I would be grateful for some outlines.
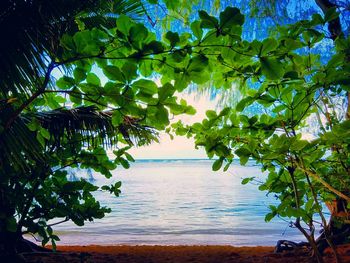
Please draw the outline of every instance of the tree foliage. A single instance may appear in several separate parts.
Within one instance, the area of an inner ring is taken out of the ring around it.
[[[153,56],[172,49],[172,45],[156,41],[156,37],[143,24],[134,22],[130,13],[136,14],[142,11],[140,1],[52,1],[47,6],[40,1],[9,1],[2,15],[1,26],[8,34],[8,39],[1,44],[6,52],[1,53],[2,64],[0,136],[1,153],[0,182],[0,245],[1,254],[12,253],[23,233],[39,234],[44,245],[51,239],[53,246],[58,239],[51,227],[57,223],[49,220],[61,218],[61,223],[70,220],[80,226],[86,221],[102,217],[111,210],[102,206],[93,196],[94,191],[107,191],[118,196],[120,192],[120,182],[98,188],[84,179],[74,182],[67,180],[67,168],[91,168],[110,179],[112,170],[120,165],[127,169],[133,159],[127,152],[130,147],[143,145],[157,140],[157,130],[162,130],[169,122],[169,114],[194,113],[194,109],[183,101],[178,101],[174,95],[176,88],[168,81],[160,84],[148,77],[163,69],[164,61]],[[27,24],[18,18],[24,15],[29,19]],[[107,153],[108,147],[113,149],[114,158]]]
[[[324,229],[327,241],[332,239],[329,226],[323,214],[323,204],[339,198],[349,203],[349,121],[346,117],[347,113],[347,93],[349,89],[349,59],[350,39],[340,36],[335,41],[335,48],[331,53],[331,57],[325,64],[314,50],[325,37],[320,29],[324,24],[338,17],[334,9],[330,9],[323,17],[315,13],[310,21],[303,20],[291,25],[277,27],[274,37],[261,40],[245,41],[240,38],[242,21],[240,13],[234,9],[228,8],[221,13],[218,19],[202,12],[200,16],[199,28],[206,30],[205,34],[198,39],[198,47],[203,47],[198,52],[209,58],[211,78],[215,87],[229,86],[233,83],[249,88],[235,108],[225,108],[220,112],[208,111],[206,119],[187,128],[180,122],[173,126],[179,135],[194,136],[197,147],[204,147],[209,158],[218,157],[213,164],[213,170],[218,170],[226,162],[225,171],[236,157],[244,166],[250,158],[262,165],[262,171],[267,172],[267,178],[259,189],[274,194],[279,200],[278,206],[270,206],[271,212],[265,216],[266,222],[277,216],[294,219],[293,223],[306,237],[316,252],[314,216],[316,213],[321,219],[321,225]],[[314,138],[304,138],[303,135],[309,124],[311,118],[316,118],[318,130]],[[266,112],[262,114],[249,114],[249,108],[257,104],[262,105]],[[345,218],[338,215],[338,222],[344,223]],[[226,14],[230,26],[225,28]],[[242,183],[248,183],[251,178],[246,178]],[[347,214],[346,206],[342,211]]]
[[[257,161],[268,175],[260,189],[276,194],[280,202],[279,206],[271,206],[271,212],[266,217],[267,222],[276,216],[295,218],[294,225],[300,229],[310,242],[314,243],[314,215],[319,213],[325,232],[328,225],[322,213],[322,204],[336,198],[350,201],[349,184],[349,123],[343,111],[349,89],[349,38],[343,37],[337,38],[329,60],[325,63],[315,51],[326,35],[322,31],[325,24],[337,18],[338,14],[332,8],[323,17],[315,13],[311,19],[276,28],[274,35],[261,40],[246,41],[242,36],[245,17],[237,7],[228,7],[216,17],[203,10],[199,12],[199,19],[191,23],[188,32],[168,32],[160,39],[143,24],[136,22],[130,16],[116,12],[114,5],[106,5],[113,9],[98,9],[103,13],[89,11],[77,12],[75,8],[65,16],[51,20],[49,25],[66,25],[53,37],[43,36],[51,40],[45,48],[34,47],[17,66],[14,61],[6,70],[14,74],[2,85],[0,134],[1,156],[1,204],[0,231],[20,234],[24,232],[37,233],[43,237],[43,243],[57,240],[48,221],[59,217],[81,225],[86,221],[101,217],[110,210],[101,206],[91,193],[99,189],[119,195],[121,183],[104,186],[100,189],[85,180],[74,182],[68,181],[65,167],[91,168],[107,177],[119,164],[127,169],[132,158],[126,151],[133,145],[146,144],[156,139],[156,130],[164,130],[169,126],[171,115],[195,113],[195,109],[176,97],[176,92],[181,92],[191,84],[199,85],[210,82],[217,89],[246,88],[245,95],[235,108],[228,107],[219,112],[208,111],[206,120],[188,127],[180,123],[171,125],[179,135],[194,136],[197,146],[204,147],[210,158],[218,157],[212,168],[217,171],[225,164],[225,171],[236,156],[243,165],[251,158]],[[312,116],[318,121],[318,132],[315,138],[307,140],[301,136]],[[249,107],[260,105],[267,110],[265,114],[249,114]],[[106,154],[107,145],[115,147],[113,160]],[[46,19],[45,12],[38,8],[40,15]],[[305,231],[302,221],[310,228]],[[57,80],[52,77],[62,72]],[[43,33],[49,23],[45,22]],[[251,178],[242,181],[248,184]]]

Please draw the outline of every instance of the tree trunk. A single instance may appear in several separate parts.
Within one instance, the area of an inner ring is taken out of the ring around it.
[[[22,238],[22,236],[16,232],[12,232],[4,230],[0,232],[0,262],[5,263],[9,263],[11,262],[16,263],[25,262],[24,258],[22,256],[18,254],[18,250],[17,249],[18,243]]]
[[[330,221],[328,226],[328,230],[331,236],[332,242],[335,245],[337,245],[345,243],[350,235],[350,224],[347,222],[350,215],[349,211],[347,209],[347,203],[344,199],[339,199],[332,202],[327,202],[326,204],[328,208],[331,213]],[[323,232],[317,240],[318,250],[322,253],[329,246],[325,238],[325,234]]]
[[[44,247],[39,246],[36,244],[23,238],[21,233],[12,232],[6,231],[2,231],[4,232],[0,232],[0,263],[20,263],[25,262],[25,260],[21,253],[34,252],[52,252],[52,250]]]

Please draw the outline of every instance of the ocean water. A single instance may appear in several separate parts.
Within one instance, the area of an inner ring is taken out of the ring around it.
[[[96,193],[96,197],[102,204],[112,208],[112,213],[108,214],[105,218],[86,223],[84,227],[78,227],[71,223],[60,224],[54,228],[61,239],[58,244],[75,244],[84,245],[93,244],[108,245],[131,244],[136,245],[147,244],[178,245],[182,244],[205,245],[233,245],[237,246],[274,245],[278,239],[287,239],[297,241],[303,240],[301,234],[282,219],[276,218],[266,224],[264,220],[265,215],[269,210],[267,205],[276,203],[274,197],[258,190],[255,184],[241,185],[241,179],[247,176],[263,177],[259,167],[251,163],[244,168],[237,163],[232,165],[227,172],[215,172],[211,170],[212,161],[208,160],[138,160],[127,170],[121,168],[114,171],[114,181],[122,181],[122,193],[120,197],[115,197],[102,192]],[[107,181],[101,175],[93,174],[97,184],[101,185]]]

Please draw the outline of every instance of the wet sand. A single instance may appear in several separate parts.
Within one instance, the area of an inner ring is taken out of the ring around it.
[[[278,262],[289,263],[293,263],[314,262],[307,253],[301,251],[296,253],[290,252],[286,252],[278,254],[273,253],[273,247],[243,247],[221,246],[126,246],[102,246],[91,245],[87,246],[58,246],[58,252],[54,253],[50,253],[28,254],[24,255],[27,261],[32,263],[40,262],[44,263],[61,262],[79,263],[83,262],[88,263],[130,263],[128,262],[137,263],[168,263],[172,262],[181,263],[192,263],[196,262],[213,263],[224,263],[228,262],[245,263],[274,263]],[[342,245],[337,248],[343,262],[350,262],[350,245]],[[335,262],[330,251],[327,250],[324,257],[325,262]]]

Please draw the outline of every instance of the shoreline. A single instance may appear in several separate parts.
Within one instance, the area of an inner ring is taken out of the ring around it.
[[[91,262],[98,263],[111,262],[126,263],[130,262],[137,263],[160,263],[164,262],[193,263],[197,262],[212,263],[226,263],[230,262],[243,263],[254,262],[261,263],[265,262],[274,263],[280,262],[287,263],[301,262],[299,263],[313,262],[309,255],[303,251],[291,252],[287,251],[282,253],[277,254],[273,253],[274,247],[270,246],[244,246],[240,247],[236,246],[218,245],[178,245],[174,246],[162,245],[114,245],[110,246],[102,245],[88,245],[84,246],[57,246],[57,253],[29,253],[23,255],[29,263],[42,262],[42,263],[65,262],[79,263],[83,262],[87,263]],[[343,262],[350,262],[350,244],[338,246],[338,252],[343,260]],[[324,256],[325,262],[334,262],[331,252],[327,249]]]

